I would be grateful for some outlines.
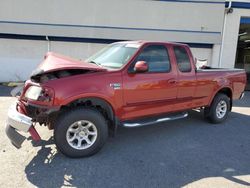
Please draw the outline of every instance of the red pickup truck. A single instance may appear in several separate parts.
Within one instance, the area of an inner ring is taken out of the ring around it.
[[[129,41],[113,43],[89,58],[84,62],[72,59],[52,52],[45,55],[44,60],[33,73],[18,96],[17,104],[9,110],[6,131],[8,137],[18,149],[26,138],[19,131],[29,132],[34,140],[39,140],[40,137],[35,128],[36,124],[45,125],[50,129],[54,129],[54,138],[57,148],[64,154],[70,157],[81,157],[93,155],[101,149],[109,135],[114,135],[118,126],[131,127],[143,126],[186,117],[189,109],[204,109],[204,115],[211,123],[219,123],[225,120],[232,107],[232,101],[243,97],[246,80],[246,74],[244,70],[236,69],[223,69],[213,68],[197,69],[189,47],[184,44],[160,42]]]

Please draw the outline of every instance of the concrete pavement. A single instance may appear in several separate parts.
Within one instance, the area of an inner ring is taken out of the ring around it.
[[[34,143],[29,139],[24,143],[22,148],[18,150],[11,145],[4,132],[4,126],[8,107],[16,100],[8,96],[9,89],[0,85],[0,123],[2,127],[0,131],[0,187],[40,187],[44,188],[57,187],[163,187],[250,187],[250,91],[242,101],[237,101],[226,122],[219,125],[212,125],[205,121],[202,114],[191,110],[189,118],[145,127],[128,129],[120,128],[115,138],[110,138],[104,148],[97,154],[89,158],[75,159],[70,159],[57,152],[53,143],[52,132],[45,127],[38,127],[38,131],[44,140],[39,143]]]

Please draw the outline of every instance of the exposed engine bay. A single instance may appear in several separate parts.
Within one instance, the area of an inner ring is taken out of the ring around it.
[[[42,73],[42,71],[38,73],[34,73],[31,75],[31,79],[33,82],[40,83],[44,83],[50,80],[53,80],[66,77],[72,76],[76,75],[90,73],[95,72],[97,72],[92,70],[76,69],[71,69],[67,70],[59,70],[51,72]]]

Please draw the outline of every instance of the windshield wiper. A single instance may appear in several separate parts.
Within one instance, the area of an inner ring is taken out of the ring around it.
[[[94,61],[90,61],[89,63],[95,64],[99,66],[100,66],[102,65]]]

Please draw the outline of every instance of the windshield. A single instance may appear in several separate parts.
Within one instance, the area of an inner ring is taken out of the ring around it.
[[[131,43],[116,43],[108,46],[103,49],[87,59],[86,61],[90,63],[94,63],[98,65],[113,69],[119,69],[129,61],[130,59],[135,53],[140,46],[139,44]]]

